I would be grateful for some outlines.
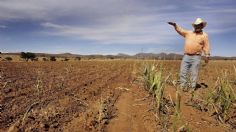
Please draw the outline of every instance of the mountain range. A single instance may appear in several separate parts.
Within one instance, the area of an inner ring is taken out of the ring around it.
[[[138,53],[134,55],[130,55],[122,53],[120,53],[116,55],[103,55],[97,54],[87,55],[83,55],[68,53],[55,54],[41,53],[34,53],[39,57],[51,57],[49,56],[62,57],[66,58],[75,57],[79,57],[93,59],[99,58],[117,59],[151,59],[168,60],[181,60],[183,56],[184,55],[173,53],[165,53],[161,52],[163,53]],[[216,56],[211,56],[210,58],[213,60],[236,60],[236,57],[232,57]],[[4,55],[20,55],[20,53],[1,53]]]

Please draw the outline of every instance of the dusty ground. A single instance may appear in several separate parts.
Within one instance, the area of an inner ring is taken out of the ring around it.
[[[153,132],[160,131],[164,131],[162,124],[156,114],[154,101],[152,96],[145,91],[142,83],[137,79],[140,68],[143,62],[128,60],[114,61],[91,61],[69,62],[0,62],[0,131],[79,131],[106,131],[113,132],[126,131],[139,132],[148,131]],[[219,123],[214,117],[210,116],[208,112],[203,112],[185,104],[192,95],[189,93],[182,93],[181,110],[181,120],[188,124],[191,131],[236,131],[231,125]],[[229,71],[229,77],[234,80],[233,70],[233,66],[236,62],[230,61],[212,61],[208,66],[202,67],[199,76],[199,83],[202,86],[196,92],[196,94],[203,95],[213,88],[218,75],[224,69]],[[148,63],[158,63],[165,67],[166,75],[172,72],[175,80],[179,69],[180,61],[173,61],[151,62]],[[167,85],[165,91],[165,96],[172,98],[175,102],[175,95],[176,91],[175,87],[171,85]],[[172,115],[167,121],[165,131],[173,131]],[[231,112],[236,115],[236,107]],[[232,120],[236,120],[235,116]]]

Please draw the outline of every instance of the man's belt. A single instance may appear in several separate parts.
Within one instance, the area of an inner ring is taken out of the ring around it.
[[[200,56],[202,54],[198,53],[192,54],[188,53],[184,53],[184,55],[195,56]]]

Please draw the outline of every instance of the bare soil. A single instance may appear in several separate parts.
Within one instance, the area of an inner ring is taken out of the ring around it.
[[[66,62],[0,62],[0,131],[71,131],[99,131],[118,132],[123,131],[142,132],[146,131],[150,132],[163,131],[163,127],[156,113],[155,106],[155,102],[152,95],[145,91],[143,84],[138,78],[143,61],[125,60],[101,61],[92,61]],[[181,108],[181,119],[188,124],[190,131],[211,131],[215,132],[230,131],[236,131],[235,127],[236,113],[236,107],[231,110],[232,119],[230,119],[231,124],[222,124],[207,112],[201,111],[186,104],[191,97],[191,92],[182,93]],[[195,93],[203,96],[209,92],[209,89],[213,89],[218,76],[221,70],[228,70],[230,74],[229,77],[234,81],[233,66],[236,62],[230,61],[213,61],[208,65],[201,68],[199,75],[199,83],[201,87]],[[158,63],[164,66],[167,74],[171,72],[177,74],[179,69],[180,61],[168,61],[156,62],[150,61],[149,63]],[[171,85],[167,85],[165,89],[165,96],[175,101],[176,88]],[[165,131],[173,131],[173,118],[170,114]]]

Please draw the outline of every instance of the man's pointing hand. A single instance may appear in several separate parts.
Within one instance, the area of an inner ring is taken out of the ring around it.
[[[174,22],[169,22],[167,23],[173,26],[176,26],[176,23]]]

